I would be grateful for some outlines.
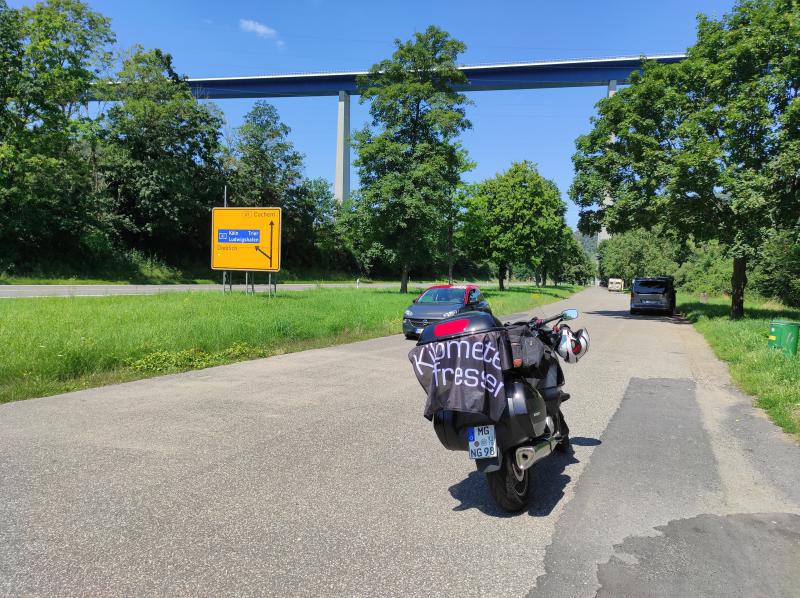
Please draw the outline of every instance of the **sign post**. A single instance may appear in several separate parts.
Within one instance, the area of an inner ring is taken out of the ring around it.
[[[211,269],[227,271],[244,271],[246,275],[246,291],[252,279],[252,288],[254,293],[254,277],[246,273],[261,271],[270,273],[271,282],[271,273],[280,271],[281,261],[281,208],[229,208],[212,208]]]
[[[225,294],[226,277],[227,273],[227,272],[223,270],[222,275],[222,282],[223,294]],[[224,189],[223,207],[227,208],[227,184],[225,184]]]

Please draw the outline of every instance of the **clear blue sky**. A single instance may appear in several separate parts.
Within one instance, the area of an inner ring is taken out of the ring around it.
[[[178,72],[192,77],[248,75],[319,70],[361,70],[391,54],[395,37],[404,40],[433,23],[468,45],[461,62],[467,64],[564,58],[680,52],[694,41],[696,13],[718,16],[730,10],[733,0],[608,1],[516,2],[405,0],[401,2],[298,0],[288,2],[185,0],[89,0],[91,7],[110,17],[121,49],[137,43],[171,52]],[[474,104],[467,112],[474,126],[462,139],[477,167],[465,177],[468,181],[481,180],[507,168],[511,162],[527,159],[537,163],[542,174],[556,182],[565,198],[573,175],[571,159],[575,137],[587,131],[595,102],[605,94],[604,88],[478,92],[469,95]],[[306,175],[334,180],[337,98],[324,98],[291,98],[274,100],[283,120],[292,128],[291,140],[306,157]],[[230,127],[236,127],[253,102],[249,100],[219,100]],[[353,100],[352,128],[361,127],[367,118],[367,107]],[[568,223],[574,227],[577,221],[577,208],[569,201]],[[22,0],[11,0],[10,5],[31,4]]]

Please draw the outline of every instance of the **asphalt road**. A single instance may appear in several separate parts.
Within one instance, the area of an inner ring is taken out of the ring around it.
[[[526,513],[509,518],[491,504],[484,478],[475,472],[465,454],[443,450],[422,412],[424,397],[405,357],[412,344],[397,336],[0,406],[0,595],[35,595],[524,596],[800,596],[800,448],[753,408],[750,399],[732,389],[725,369],[690,325],[666,317],[627,317],[627,296],[591,289],[542,311],[576,307],[593,338],[590,353],[577,365],[564,367],[572,399],[563,406],[574,437],[575,455],[551,457],[535,466],[535,490]]]

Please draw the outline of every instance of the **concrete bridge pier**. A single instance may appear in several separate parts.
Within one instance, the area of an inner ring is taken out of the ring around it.
[[[338,98],[338,108],[337,129],[336,164],[334,194],[337,201],[341,203],[349,196],[350,192],[350,94],[346,91],[339,91]]]
[[[607,88],[607,97],[611,97],[616,94],[617,86],[617,80],[609,80]],[[603,240],[609,239],[610,235],[604,225],[598,235],[598,243]],[[613,199],[610,195],[606,194],[603,202],[605,206],[613,205]],[[612,134],[609,140],[613,143],[616,138],[614,134]]]

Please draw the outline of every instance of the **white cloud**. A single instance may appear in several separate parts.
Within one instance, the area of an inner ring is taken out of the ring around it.
[[[241,30],[250,33],[254,33],[260,37],[271,39],[277,38],[277,31],[274,29],[264,24],[257,21],[246,19],[240,19],[239,24]]]

